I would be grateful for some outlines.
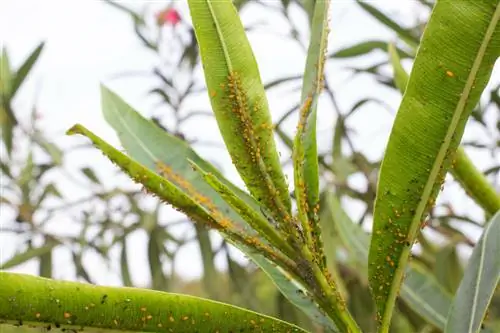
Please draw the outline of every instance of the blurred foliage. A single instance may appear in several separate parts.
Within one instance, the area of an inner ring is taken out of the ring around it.
[[[11,212],[12,219],[1,226],[0,233],[19,242],[17,254],[0,262],[0,269],[10,269],[37,258],[39,276],[54,277],[54,256],[58,249],[69,251],[77,279],[94,283],[91,261],[83,259],[90,253],[99,256],[109,267],[113,267],[111,249],[119,249],[119,269],[123,285],[136,286],[129,257],[134,248],[128,237],[134,233],[141,232],[147,235],[147,259],[150,269],[151,282],[147,287],[207,297],[273,315],[311,330],[312,326],[308,319],[287,301],[265,275],[253,265],[236,260],[229,244],[198,226],[184,237],[175,236],[171,229],[181,225],[189,228],[188,219],[173,220],[165,217],[164,208],[156,200],[151,210],[142,204],[145,194],[140,191],[108,186],[99,176],[100,172],[92,165],[73,171],[67,164],[67,159],[76,149],[64,150],[37,127],[39,115],[35,105],[29,123],[19,121],[12,101],[22,90],[22,84],[28,77],[44,48],[41,43],[18,69],[12,69],[6,49],[1,54],[0,94],[3,153],[0,161],[1,177],[0,210]],[[148,93],[162,106],[163,115],[150,117],[158,126],[193,145],[209,144],[190,139],[190,133],[183,131],[184,124],[213,116],[209,110],[193,110],[185,106],[191,97],[206,92],[194,73],[200,62],[194,31],[190,23],[180,16],[175,19],[165,14],[167,10],[176,8],[176,3],[166,1],[164,8],[153,17],[150,11],[136,12],[117,2],[105,1],[131,18],[137,38],[157,57],[157,64],[147,75],[157,84]],[[365,228],[370,225],[380,160],[370,160],[358,142],[351,119],[357,114],[395,111],[380,98],[371,97],[360,90],[358,100],[349,108],[340,108],[331,78],[326,75],[324,95],[328,101],[319,108],[336,114],[336,121],[331,130],[331,146],[320,148],[321,188],[333,190],[343,202],[357,203],[363,213],[356,222]],[[470,250],[476,243],[464,230],[463,225],[481,230],[485,220],[455,212],[458,202],[440,200],[431,213],[413,259],[424,265],[451,294],[455,291],[463,273],[463,264],[458,254],[460,248]],[[395,40],[363,40],[332,51],[328,56],[328,62],[345,65],[352,78],[368,77],[395,93],[399,91],[392,70],[388,44]],[[384,14],[383,5],[355,1],[368,19],[376,20],[392,31],[397,38],[394,46],[405,66],[411,64],[433,1],[419,0],[418,13],[425,13],[410,25]],[[345,248],[340,244],[325,244],[328,251],[337,251],[339,259],[328,266],[344,279],[350,309],[363,330],[374,332],[374,308],[365,276],[341,259]],[[482,132],[480,138],[461,143],[469,152],[482,153],[497,157],[500,144],[500,86],[498,82],[491,87],[474,111],[470,121]],[[313,0],[275,2],[234,0],[240,10],[248,6],[276,12],[288,25],[288,34],[278,37],[292,40],[306,52],[302,42],[310,30],[298,26],[291,12],[298,9],[310,18],[315,4]],[[179,249],[191,242],[198,244],[204,273],[199,280],[186,281],[172,269]],[[401,301],[391,332],[437,332]],[[293,140],[283,124],[300,109],[298,102],[274,122],[277,136],[290,150]],[[500,320],[500,290],[491,303],[486,326],[494,327]],[[296,93],[296,88],[288,83],[300,81],[301,75],[266,82],[266,90],[292,86],[290,93]],[[46,226],[55,222],[60,230],[63,221],[71,219],[75,232],[63,235]],[[500,161],[483,171],[498,189]],[[64,178],[67,189],[84,188],[89,195],[74,200],[58,181]],[[215,264],[216,255],[222,257],[227,265],[227,271],[219,271]],[[257,25],[246,27],[248,31],[262,27]],[[1,327],[2,332],[9,332],[9,328]],[[357,64],[362,57],[364,66]],[[357,186],[353,185],[352,178],[357,180]],[[10,329],[20,333],[21,328]],[[358,186],[361,177],[363,186]]]

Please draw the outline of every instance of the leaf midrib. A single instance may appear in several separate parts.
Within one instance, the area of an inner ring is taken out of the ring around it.
[[[424,188],[422,198],[418,205],[413,219],[410,226],[409,238],[414,239],[415,235],[418,230],[420,219],[424,212],[429,197],[433,188],[440,169],[459,121],[463,113],[475,80],[490,41],[495,31],[498,22],[500,18],[500,2],[496,8],[485,34],[475,58],[473,64],[461,95],[456,107],[445,137],[431,170],[430,174]],[[389,304],[386,305],[383,317],[382,327],[388,327],[391,317],[392,311],[399,285],[403,275],[407,260],[409,248],[404,248],[401,254],[398,267],[393,278],[388,299]]]

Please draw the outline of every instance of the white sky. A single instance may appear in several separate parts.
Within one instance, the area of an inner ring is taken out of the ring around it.
[[[126,72],[150,71],[156,60],[153,54],[141,46],[133,31],[132,24],[128,16],[98,0],[1,0],[0,5],[0,41],[8,50],[13,66],[17,67],[41,40],[45,40],[47,45],[34,72],[15,101],[17,115],[26,121],[29,116],[31,105],[36,102],[43,119],[41,124],[50,139],[55,140],[63,147],[86,141],[81,138],[67,137],[63,133],[75,123],[81,123],[116,146],[120,145],[113,132],[101,117],[99,83],[105,83],[145,115],[158,114],[161,110],[152,108],[157,102],[146,96],[151,80],[127,77],[113,80],[113,76]],[[363,13],[352,0],[334,0],[332,5],[330,50],[335,50],[365,39],[394,39],[394,34]],[[286,75],[301,73],[304,66],[305,56],[296,45],[267,34],[262,29],[249,35],[264,82]],[[399,96],[387,89],[381,88],[366,77],[347,81],[347,73],[341,69],[352,62],[330,61],[327,66],[329,81],[335,89],[341,108],[346,109],[366,95],[381,97],[394,107],[398,106]],[[356,145],[371,158],[380,158],[393,117],[372,104],[373,112],[365,110],[351,119],[349,124],[357,130]],[[112,165],[98,153],[72,152],[70,160],[65,161],[69,168],[90,164],[98,168],[101,176],[112,185],[124,179],[114,177]],[[144,234],[137,234],[128,241],[133,244],[133,251],[129,252],[135,283],[142,284],[149,280]],[[401,22],[412,22],[417,1],[404,0],[372,1],[388,14],[393,14]],[[177,260],[176,271],[187,277],[194,277],[200,275],[201,267],[197,247],[193,245],[182,250]],[[95,280],[101,284],[119,284],[119,268],[115,265],[109,270],[99,259],[88,257],[85,262]],[[206,122],[204,117],[203,122],[191,122],[183,131],[190,136],[212,141],[221,141],[214,122]],[[331,111],[322,109],[319,116],[318,138],[320,147],[329,147],[331,140],[331,129],[335,119]],[[56,278],[75,279],[68,251],[59,250],[54,260]],[[287,95],[281,90],[270,94],[269,101],[275,120],[298,95]],[[221,150],[198,147],[201,154],[218,162],[231,179],[238,180],[231,164]],[[20,240],[0,234],[0,263],[12,255]],[[462,193],[452,184],[441,196],[456,195],[454,201],[464,211],[478,212],[477,207],[466,198],[455,193]],[[261,7],[250,7],[242,13],[243,23],[249,23],[263,18]],[[163,8],[165,1],[121,1],[122,4],[137,8],[144,4],[153,8]],[[284,31],[283,23],[271,15],[266,21],[273,31]],[[12,271],[36,273],[36,262],[31,262],[13,269]],[[482,153],[473,157],[486,167],[493,162]],[[208,99],[193,102],[195,106],[209,111]],[[0,225],[8,223],[13,215],[1,211]],[[72,224],[66,221],[52,226],[54,230],[70,228]],[[188,12],[185,1],[176,2],[185,18]],[[347,207],[353,218],[361,214],[354,204]],[[468,128],[467,138],[476,137],[478,132]],[[371,63],[373,59],[358,59],[357,65]],[[498,82],[500,77],[497,65],[493,81]],[[65,191],[74,194],[80,189],[72,188]],[[295,118],[288,126],[293,130]],[[382,59],[382,52],[374,58]]]

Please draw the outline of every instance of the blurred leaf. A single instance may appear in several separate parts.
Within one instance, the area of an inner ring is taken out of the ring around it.
[[[2,139],[5,145],[7,151],[8,157],[11,154],[13,146],[13,134],[14,126],[18,123],[11,109],[9,104],[0,104],[0,122],[2,134]]]
[[[462,278],[463,272],[459,259],[455,244],[451,244],[442,248],[436,255],[436,262],[434,268],[434,272],[437,278],[440,283],[446,290],[452,294],[455,294],[456,290],[458,287]]]
[[[73,252],[72,251],[72,256],[73,262],[75,266],[76,271],[76,275],[77,277],[81,277],[87,282],[91,284],[95,284],[95,282],[91,279],[82,262],[82,258],[81,254]]]
[[[82,173],[92,182],[99,185],[101,184],[99,179],[92,168],[88,167],[84,167],[82,168],[81,169]]]
[[[353,279],[347,284],[350,296],[348,305],[350,310],[363,332],[376,332],[376,323],[374,319],[375,311],[375,305],[372,299],[368,288],[361,281],[356,279]]]
[[[403,282],[400,295],[404,302],[414,311],[438,328],[443,329],[446,323],[446,317],[450,307],[452,299],[450,294],[444,290],[430,273],[419,265],[415,264],[410,264],[407,270],[406,278]],[[352,264],[362,278],[367,278],[368,258],[370,235],[354,223],[350,219],[344,211],[334,194],[327,192],[325,195],[325,202],[323,206],[328,210],[334,225],[337,229],[340,239],[355,263]]]
[[[172,105],[171,99],[169,95],[164,91],[164,89],[159,88],[155,88],[148,92],[151,94],[156,94],[160,96],[166,104],[171,105]]]
[[[50,195],[52,195],[59,198],[63,198],[63,197],[57,188],[55,184],[51,183],[46,186],[45,186],[43,191],[39,198],[38,199],[36,205],[37,207],[41,205],[46,198]]]
[[[310,21],[312,25],[315,7],[317,0],[299,0],[298,2],[303,8],[307,14],[309,19],[309,23]]]
[[[495,214],[484,230],[483,234],[474,249],[470,258],[461,282],[448,315],[446,327],[444,331],[446,333],[466,332],[471,333],[480,331],[482,322],[487,311],[490,302],[500,279],[500,211]]]
[[[249,323],[255,323],[259,330],[265,332],[289,333],[306,332],[298,327],[280,320],[227,304],[185,295],[167,293],[138,288],[106,287],[66,281],[59,281],[22,274],[0,272],[0,295],[6,296],[0,298],[0,321],[35,322],[45,326],[60,322],[63,329],[80,329],[95,331],[118,327],[121,331],[140,332],[155,332],[159,330],[178,332],[241,332],[248,331]],[[54,307],[54,299],[65,306],[62,312],[58,306]],[[76,324],[67,324],[75,319],[79,318]],[[26,311],[26,309],[40,309],[44,311]],[[96,311],[89,311],[88,308],[96,306]],[[14,298],[16,306],[11,305]],[[79,296],[75,299],[75,290]],[[159,313],[166,313],[162,317]],[[68,313],[71,317],[68,321]]]
[[[220,286],[218,282],[219,278],[217,269],[215,266],[215,253],[212,247],[212,243],[210,238],[209,231],[201,225],[195,224],[196,237],[197,239],[203,266],[203,274],[202,278],[205,290],[210,299],[216,300],[220,300],[221,298]]]
[[[50,238],[46,240],[45,244],[39,247],[35,248],[31,247],[24,251],[15,255],[0,265],[0,270],[4,270],[12,268],[24,263],[32,259],[40,257],[52,251],[56,246],[60,245],[60,242]]]
[[[500,25],[496,25],[500,17],[500,5],[494,1],[464,2],[459,6],[450,1],[437,2],[425,31],[400,108],[396,117],[381,167],[374,213],[374,223],[369,260],[369,280],[373,295],[376,301],[381,332],[386,332],[408,259],[411,247],[420,229],[421,222],[434,202],[462,136],[467,119],[487,83],[500,50],[500,44],[494,42],[500,38]],[[446,52],[442,51],[445,44]]]
[[[14,96],[19,88],[22,84],[31,71],[33,67],[38,59],[43,49],[45,43],[41,42],[20,67],[17,72],[13,75],[11,96]]]
[[[280,220],[291,217],[291,204],[287,185],[281,168],[272,130],[272,123],[265,92],[252,50],[237,12],[230,0],[225,0],[216,2],[188,0],[190,11],[198,42],[206,81],[212,106],[218,126],[231,157],[241,177],[252,195],[269,210],[275,219]]]
[[[394,81],[396,86],[402,94],[404,92],[409,79],[409,77],[402,65],[398,52],[395,47],[393,43],[389,43],[388,51],[393,69],[394,75]]]
[[[399,37],[406,42],[409,46],[416,47],[419,43],[419,39],[415,36],[414,36],[410,30],[405,28],[401,26],[389,17],[376,8],[366,2],[359,0],[355,0],[360,6],[363,9],[368,13],[374,18],[387,27],[398,34]]]
[[[493,215],[500,209],[500,196],[482,172],[478,171],[475,165],[467,155],[465,151],[462,147],[459,147],[456,152],[454,158],[454,163],[451,170],[450,170],[453,176],[460,184],[468,196],[472,199],[487,213]]]
[[[359,43],[339,50],[329,55],[329,58],[350,58],[365,55],[376,50],[380,50],[381,51],[386,52],[387,48],[387,42],[380,40],[370,40],[368,41],[364,41]],[[407,58],[413,58],[413,56],[403,50],[398,48],[398,52]]]
[[[2,97],[3,104],[8,104],[11,98],[12,86],[12,78],[13,74],[7,49],[2,48],[2,53],[0,59],[0,94]]]
[[[62,150],[58,148],[55,144],[48,141],[39,133],[35,133],[34,138],[34,139],[41,147],[43,149],[47,152],[52,159],[52,162],[56,165],[62,165],[63,159],[63,154]]]
[[[131,278],[128,260],[127,250],[129,249],[127,242],[127,237],[123,237],[121,250],[120,259],[120,268],[123,285],[127,287],[132,287],[133,283]]]
[[[188,46],[184,47],[184,49],[180,59],[180,63],[184,62],[188,62],[187,63],[191,69],[195,69],[194,68],[198,61],[199,55],[199,50],[195,34],[195,32],[191,27],[189,31],[191,37],[191,41]]]
[[[52,250],[40,255],[39,262],[39,273],[38,275],[42,277],[51,278],[52,276],[52,257],[53,255]]]
[[[141,16],[132,10],[122,5],[116,1],[108,0],[104,0],[104,2],[128,14],[132,17],[135,22],[143,22],[143,20]]]
[[[1,161],[0,162],[0,169],[4,175],[12,179],[13,177],[10,170],[11,165],[9,163],[5,163]]]
[[[302,78],[302,75],[293,75],[295,76],[291,76],[279,78],[270,82],[264,85],[265,90],[268,90],[283,83],[294,81],[298,80]]]
[[[148,248],[148,259],[151,277],[151,288],[155,290],[168,290],[168,280],[165,276],[163,269],[162,261],[163,247],[163,238],[161,237],[162,233],[160,233],[158,229],[160,227],[156,227],[149,233]]]

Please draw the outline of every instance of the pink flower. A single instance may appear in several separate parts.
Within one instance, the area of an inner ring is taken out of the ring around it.
[[[170,25],[175,26],[181,21],[181,17],[179,13],[176,9],[172,8],[168,8],[158,13],[156,17],[158,25]]]

